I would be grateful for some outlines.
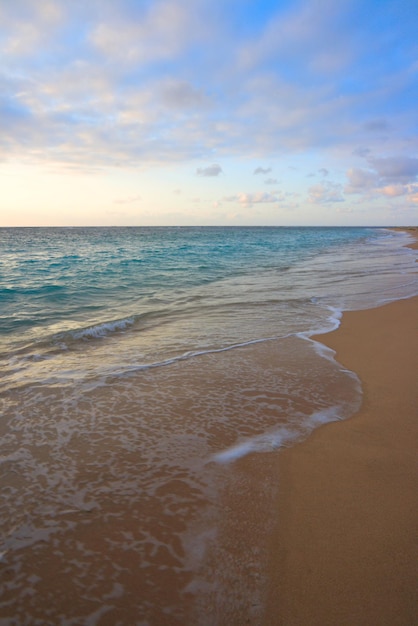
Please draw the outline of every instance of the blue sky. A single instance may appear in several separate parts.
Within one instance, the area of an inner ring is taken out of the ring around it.
[[[418,8],[415,0],[311,0],[297,1],[197,0],[0,0],[0,226],[27,225],[144,225],[174,224],[355,225],[406,225],[418,222],[418,79]]]

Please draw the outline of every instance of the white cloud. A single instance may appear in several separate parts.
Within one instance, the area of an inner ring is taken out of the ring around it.
[[[35,0],[16,0],[12,2],[0,2],[0,30],[4,31],[1,38],[0,50],[5,57],[10,57],[11,62],[19,58],[29,57],[51,42],[56,34],[58,28],[62,25],[65,14],[64,8],[61,4],[46,0],[39,2]]]
[[[379,119],[373,119],[375,120],[370,120],[364,123],[364,129],[368,132],[380,132],[387,131],[391,128],[390,127],[389,123],[385,120]]]
[[[351,207],[341,206],[336,208],[336,212],[340,214],[351,214],[355,213],[355,210]]]
[[[370,165],[376,172],[379,177],[391,182],[412,180],[416,178],[418,174],[418,158],[403,156],[399,156],[395,157],[389,157],[381,158],[369,157],[368,161]]]
[[[154,0],[150,2],[95,0],[87,3],[44,0],[18,0],[0,3],[0,52],[4,53],[0,81],[4,94],[0,108],[4,127],[0,136],[0,159],[17,158],[95,166],[157,164],[192,159],[214,159],[245,154],[261,163],[270,163],[272,158],[331,149],[340,156],[352,153],[354,146],[372,146],[355,150],[357,154],[370,159],[364,171],[383,179],[380,186],[411,181],[407,167],[414,167],[410,160],[402,165],[403,179],[385,158],[372,160],[369,154],[381,154],[381,131],[392,133],[403,124],[399,152],[414,149],[414,135],[409,129],[416,110],[393,110],[390,127],[375,98],[376,82],[367,89],[347,93],[344,74],[335,74],[330,82],[328,74],[351,60],[358,44],[344,28],[344,16],[350,13],[350,1],[324,7],[320,0],[277,6],[259,27],[236,32],[229,2],[215,7],[207,0]],[[390,97],[396,99],[397,90],[405,90],[414,77],[411,69]],[[354,176],[347,188],[351,193],[367,188]],[[268,174],[272,167],[256,167],[254,174]],[[377,109],[374,119],[364,122],[371,106]],[[355,80],[361,81],[361,68],[355,66]],[[203,168],[198,173],[202,176],[217,176]],[[275,184],[276,178],[267,178],[264,184]],[[326,168],[317,171],[326,177]],[[391,176],[382,172],[392,170]]]
[[[354,168],[347,171],[348,183],[345,188],[345,192],[351,194],[362,194],[366,193],[394,198],[405,195],[409,197],[414,195],[415,182],[418,175],[418,159],[413,157],[397,156],[399,157],[386,157],[378,158],[369,156],[367,160],[371,169],[364,169]]]
[[[396,197],[404,195],[408,192],[408,190],[407,186],[396,184],[398,185],[388,185],[378,190],[382,193],[382,194],[391,197]]]
[[[366,157],[370,154],[371,150],[369,148],[360,146],[360,147],[355,148],[353,151],[353,155],[362,157]]]
[[[161,87],[161,101],[168,107],[181,110],[206,107],[208,103],[208,98],[204,92],[194,87],[186,81],[182,80],[170,79]]]
[[[347,173],[348,183],[345,188],[345,193],[351,194],[354,193],[361,193],[376,186],[378,179],[376,172],[359,168],[351,168]]]
[[[292,59],[293,63],[302,63],[318,72],[332,72],[341,71],[347,64],[353,56],[353,50],[356,40],[350,40],[349,33],[345,27],[346,7],[350,6],[345,2],[324,5],[320,0],[312,0],[308,2],[290,4],[290,9],[278,11],[276,15],[270,20],[259,37],[248,44],[240,53],[240,63],[245,67],[251,67],[263,61],[272,59],[286,61]]]
[[[400,184],[394,184],[392,185],[387,185],[376,190],[376,193],[380,194],[387,197],[392,198],[403,197],[405,201],[414,204],[418,203],[418,184],[408,184],[404,185]]]
[[[414,204],[418,204],[418,185],[409,185],[408,188],[408,201]]]
[[[236,202],[242,205],[242,206],[249,207],[255,204],[274,203],[279,202],[280,200],[277,195],[270,194],[265,192],[260,192],[248,193],[240,192],[240,193],[230,196],[224,198],[225,201],[230,202]]]
[[[137,11],[135,15],[131,15],[127,4],[121,11],[115,4],[115,8],[108,13],[107,20],[103,20],[95,26],[90,36],[90,40],[93,46],[108,59],[112,62],[126,65],[147,63],[171,58],[179,54],[196,34],[196,25],[193,18],[195,13],[189,10],[184,3],[172,0],[157,0],[148,6],[148,10],[141,7],[141,12]]]
[[[328,203],[343,202],[344,200],[342,193],[342,185],[337,183],[333,183],[329,181],[325,182],[314,185],[309,188],[309,195],[308,199],[310,203],[321,204]]]
[[[199,176],[208,177],[215,177],[222,173],[222,169],[220,165],[218,164],[213,164],[210,166],[205,167],[207,168],[198,168],[195,173]]]
[[[253,173],[256,175],[259,174],[267,174],[271,172],[272,170],[272,168],[268,167],[270,168],[257,167],[254,171]]]

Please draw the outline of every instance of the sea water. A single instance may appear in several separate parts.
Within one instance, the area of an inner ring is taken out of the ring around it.
[[[321,423],[350,417],[361,404],[361,385],[356,375],[336,363],[333,352],[315,341],[313,335],[337,328],[342,311],[369,308],[418,294],[414,251],[404,246],[409,240],[407,233],[373,228],[32,228],[0,230],[0,400],[2,571],[0,624],[21,625],[232,624],[250,616],[256,624],[262,613],[266,535],[274,522],[274,504],[279,479],[268,470],[269,460],[284,446],[294,445]],[[239,465],[243,457],[251,458],[251,475]]]

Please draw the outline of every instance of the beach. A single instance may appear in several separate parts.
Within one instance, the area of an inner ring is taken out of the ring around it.
[[[278,524],[271,543],[269,597],[264,625],[304,625],[411,625],[416,623],[417,596],[416,581],[418,554],[416,535],[418,512],[416,492],[417,472],[416,444],[418,435],[416,374],[418,370],[417,297],[394,302],[378,308],[344,313],[341,325],[337,330],[315,338],[335,350],[337,361],[360,376],[364,394],[361,409],[350,419],[325,425],[313,432],[309,439],[279,455],[280,494],[278,504]]]
[[[120,626],[261,626],[301,624],[411,624],[414,609],[412,592],[414,491],[413,454],[416,402],[412,397],[416,368],[416,254],[408,248],[414,235],[382,229],[217,229],[97,229],[13,229],[3,233],[3,314],[0,339],[0,399],[2,406],[1,506],[0,615],[1,624]]]

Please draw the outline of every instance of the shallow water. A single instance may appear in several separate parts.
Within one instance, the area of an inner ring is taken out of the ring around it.
[[[342,310],[370,307],[418,293],[414,262],[417,253],[403,247],[408,235],[373,229],[12,229],[2,231],[1,334],[1,444],[2,499],[0,509],[3,532],[2,559],[3,581],[0,609],[3,624],[182,624],[221,625],[249,617],[258,624],[263,605],[265,551],[278,487],[269,459],[283,446],[293,445],[321,423],[351,416],[362,400],[358,377],[335,363],[332,352],[311,339],[312,333],[336,328]],[[239,458],[255,452],[248,464],[243,467]]]

